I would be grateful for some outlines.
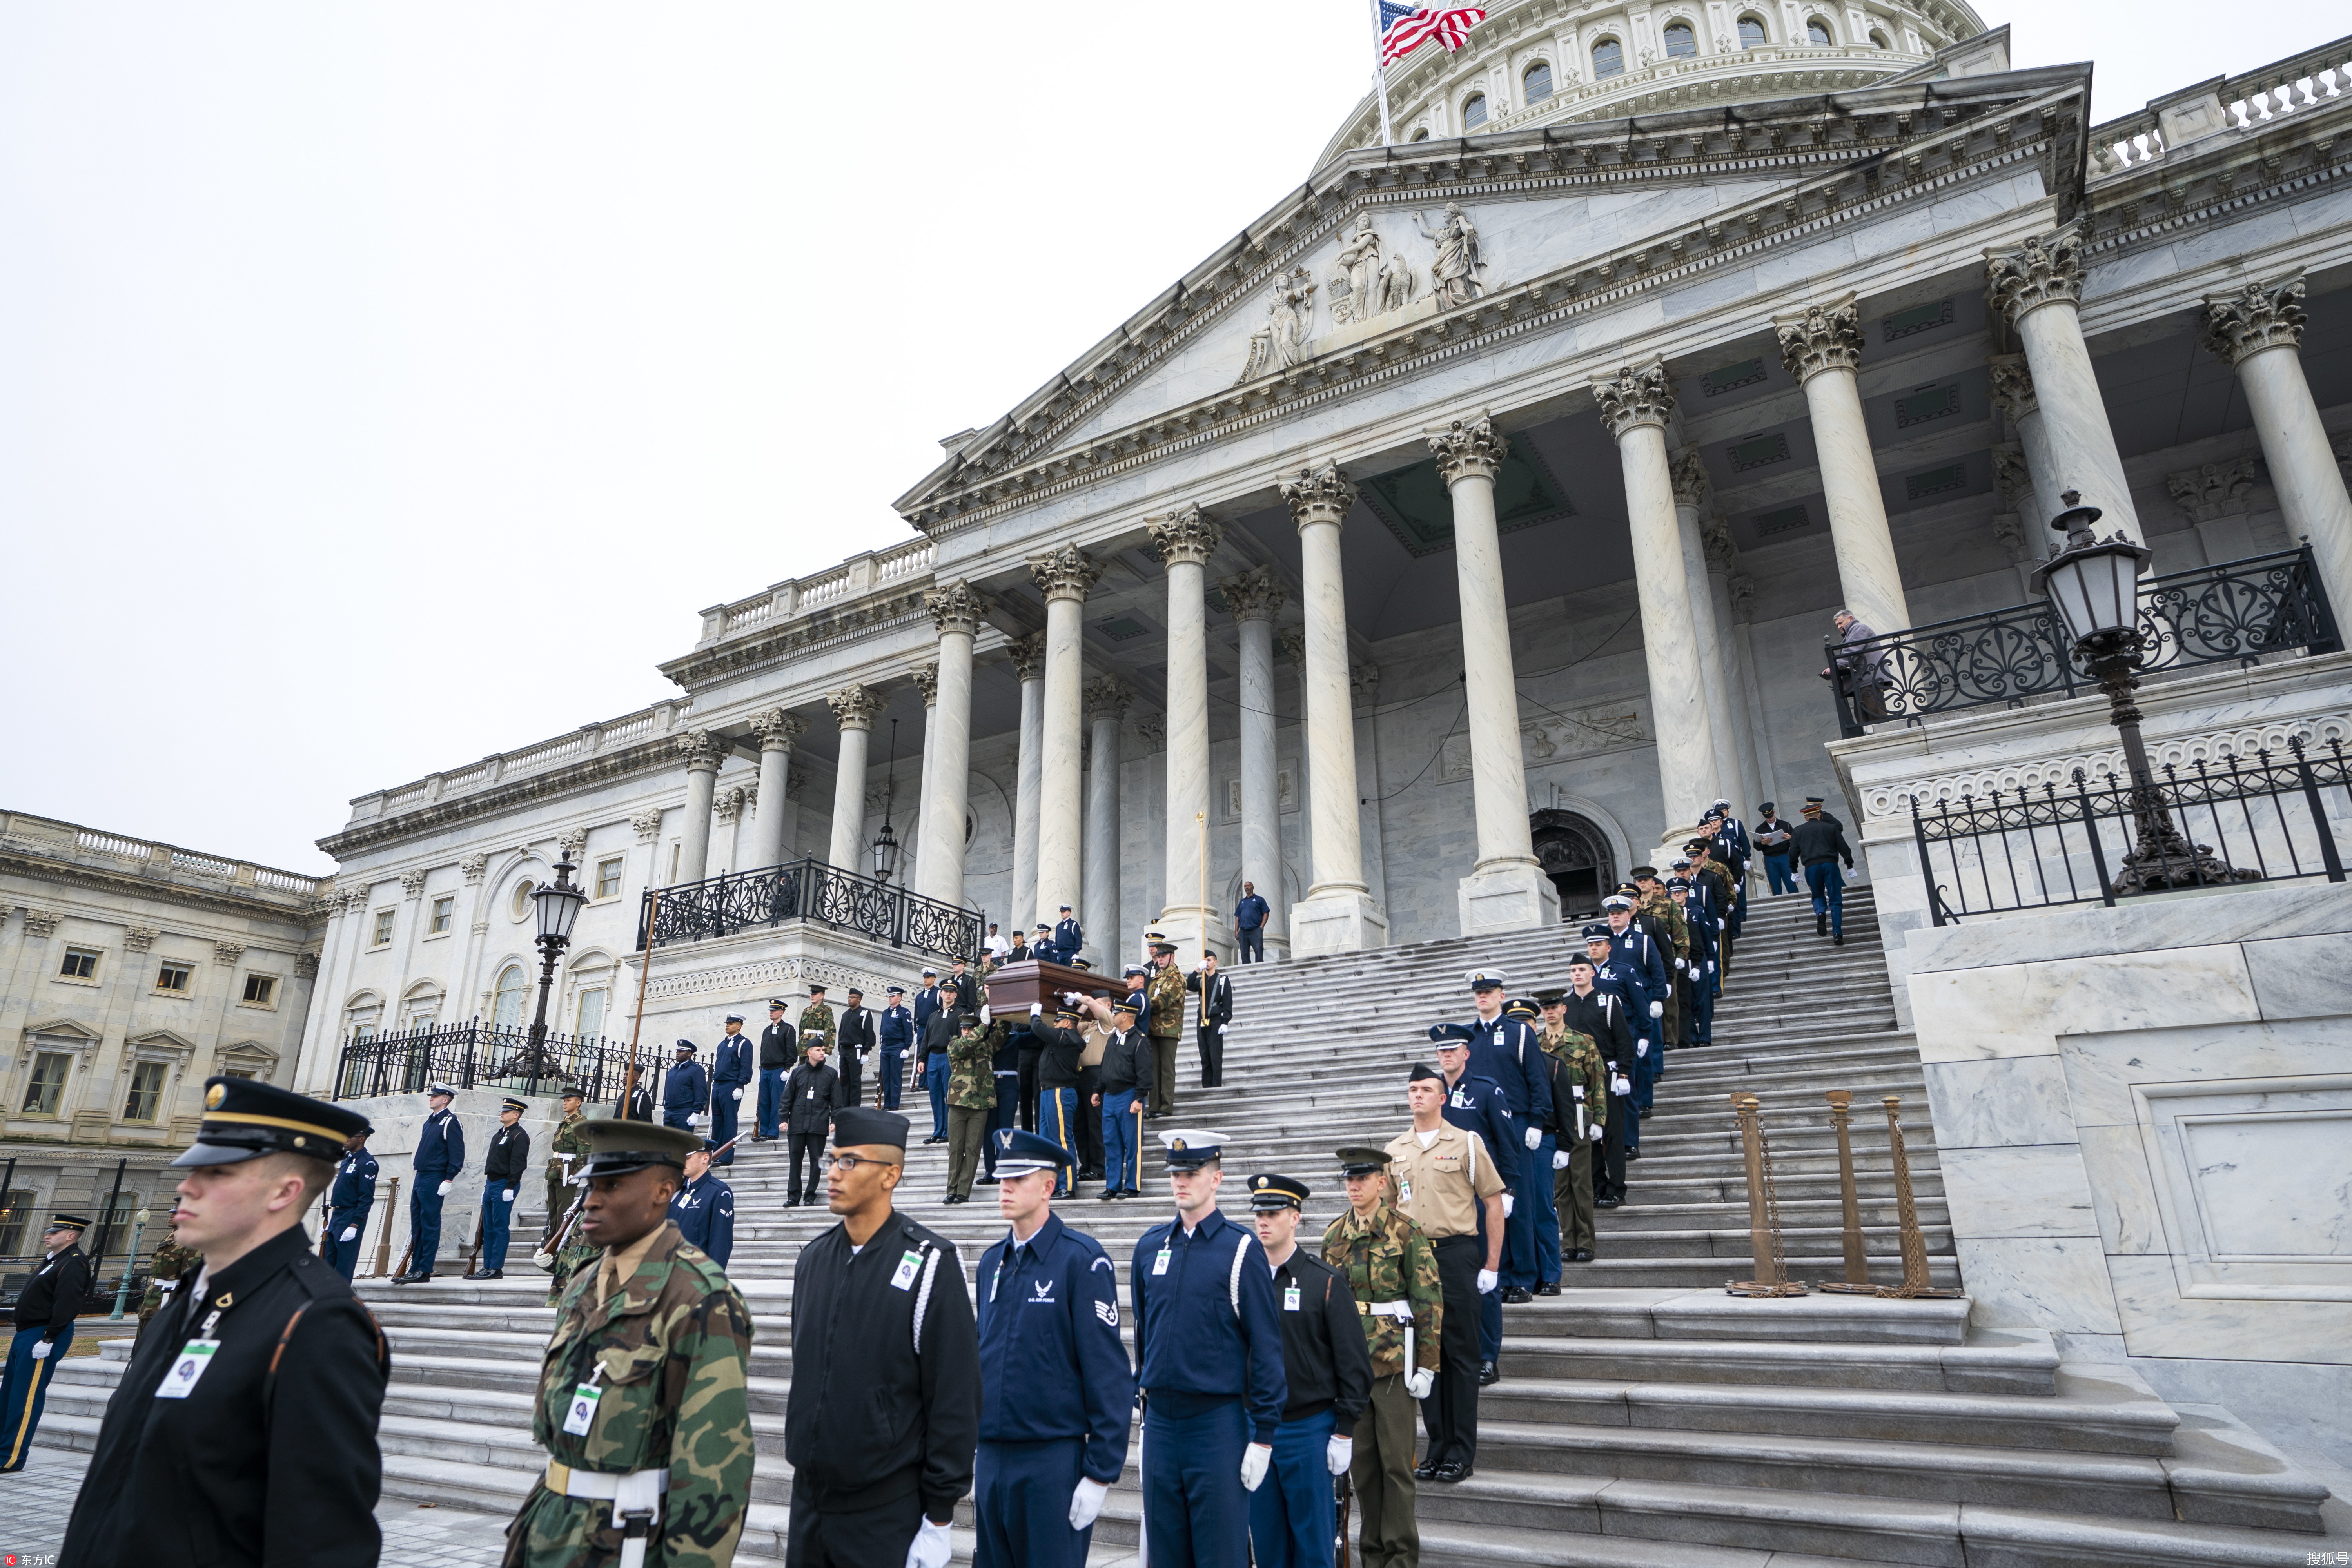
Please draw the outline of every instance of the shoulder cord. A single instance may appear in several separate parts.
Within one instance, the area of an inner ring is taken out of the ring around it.
[[[927,1241],[923,1245],[925,1262],[912,1321],[912,1346],[915,1353],[919,1356],[921,1351],[923,1325],[942,1249]]]
[[[1237,1321],[1240,1317],[1239,1286],[1247,1247],[1254,1237],[1244,1232],[1236,1248],[1229,1273],[1229,1300]]]

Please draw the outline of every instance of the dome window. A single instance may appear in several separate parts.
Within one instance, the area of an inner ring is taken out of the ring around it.
[[[1663,37],[1667,58],[1694,58],[1698,54],[1695,31],[1691,25],[1682,22],[1668,24],[1664,31]]]
[[[1430,132],[1426,125],[1416,129],[1410,139],[1412,142],[1420,142],[1429,140]]]
[[[1737,23],[1741,49],[1750,49],[1765,46],[1769,40],[1764,26],[1759,18],[1751,15],[1741,16]]]
[[[1483,94],[1475,94],[1464,104],[1463,120],[1465,130],[1474,130],[1485,124],[1488,117],[1486,99]]]
[[[1808,19],[1807,31],[1809,41],[1816,47],[1832,47],[1835,42],[1827,23],[1817,17]]]
[[[1623,52],[1620,42],[1613,38],[1604,38],[1594,45],[1591,52],[1595,79],[1610,78],[1622,74],[1624,70]]]
[[[1548,62],[1538,61],[1528,68],[1523,77],[1524,101],[1530,105],[1548,100],[1554,91],[1551,69]]]
[[[1870,42],[1873,47],[1881,50],[1887,50],[1892,47],[1884,32],[1873,30],[1870,35]]]

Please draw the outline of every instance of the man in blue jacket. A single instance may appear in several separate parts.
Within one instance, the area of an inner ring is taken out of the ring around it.
[[[1668,958],[1660,942],[1635,922],[1633,900],[1619,892],[1602,900],[1613,958],[1638,991],[1629,993],[1633,1024],[1640,1038],[1633,1078],[1635,1108],[1647,1114],[1653,1103],[1654,1084],[1661,1063],[1664,1004],[1672,984]]]
[[[1469,1071],[1500,1085],[1510,1117],[1510,1135],[1500,1141],[1532,1156],[1514,1171],[1499,1148],[1494,1157],[1508,1183],[1500,1303],[1527,1303],[1540,1278],[1538,1211],[1549,1212],[1551,1202],[1549,1171],[1553,1147],[1543,1129],[1551,1122],[1549,1064],[1531,1020],[1506,1014],[1503,974],[1483,968],[1468,973],[1476,1014],[1471,1023],[1432,1026],[1428,1037],[1434,1042],[1454,1037],[1469,1042]]]
[[[1253,882],[1244,879],[1242,885],[1242,895],[1234,910],[1235,927],[1238,936],[1238,963],[1264,963],[1264,929],[1270,918],[1271,910],[1267,900],[1256,893]]]
[[[905,987],[894,984],[886,988],[887,1004],[879,1015],[877,1032],[881,1060],[880,1079],[882,1108],[893,1110],[899,1109],[903,1089],[905,1055],[913,1048],[916,1037],[916,1022],[913,1011],[905,1004]]]
[[[732,1164],[741,1100],[754,1081],[754,1064],[751,1040],[742,1033],[744,1020],[740,1015],[729,1014],[724,1020],[724,1035],[717,1046],[711,1077],[711,1140],[725,1149],[712,1163],[721,1166]]]
[[[374,1195],[379,1169],[377,1159],[364,1147],[371,1132],[362,1130],[349,1138],[328,1197],[328,1216],[322,1238],[321,1254],[348,1281],[353,1278]]]
[[[710,1088],[708,1071],[695,1058],[698,1048],[692,1040],[681,1038],[676,1042],[677,1053],[672,1066],[666,1071],[663,1092],[662,1119],[665,1125],[688,1131],[698,1131],[709,1104]]]
[[[668,1215],[686,1241],[702,1251],[724,1270],[730,1258],[736,1199],[730,1186],[710,1172],[716,1142],[705,1138],[702,1148],[684,1156],[685,1182],[671,1199]]]
[[[1146,1406],[1141,1468],[1146,1543],[1152,1568],[1245,1568],[1249,1562],[1247,1495],[1265,1479],[1287,1394],[1272,1269],[1253,1230],[1228,1222],[1217,1209],[1222,1134],[1193,1130],[1162,1131],[1176,1217],[1142,1234],[1130,1260],[1130,1285]]]
[[[465,1148],[462,1126],[450,1108],[455,1089],[437,1082],[428,1089],[428,1114],[419,1128],[417,1146],[413,1158],[410,1227],[410,1264],[408,1273],[394,1277],[394,1283],[420,1282],[431,1279],[439,1246],[443,1201],[465,1166]]]
[[[1083,1568],[1095,1520],[1124,1466],[1134,1390],[1134,1377],[1119,1334],[1115,1268],[1098,1241],[1066,1226],[1051,1210],[1051,1198],[1070,1153],[1038,1134],[1004,1126],[991,1133],[991,1152],[1000,1182],[996,1203],[1011,1231],[983,1253],[975,1274],[982,1394],[974,1488],[977,1568]]]

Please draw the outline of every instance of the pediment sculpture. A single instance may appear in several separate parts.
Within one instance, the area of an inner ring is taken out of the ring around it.
[[[1295,267],[1288,275],[1277,280],[1268,292],[1265,321],[1251,334],[1246,364],[1236,384],[1291,368],[1312,356],[1308,344],[1313,333],[1313,296],[1318,287],[1304,267]]]
[[[1424,222],[1418,223],[1421,234],[1436,247],[1431,269],[1433,288],[1442,309],[1451,310],[1476,300],[1485,290],[1482,274],[1486,268],[1476,226],[1457,203],[1448,202],[1438,227],[1433,231]]]
[[[1369,213],[1361,215],[1355,233],[1345,237],[1325,280],[1334,326],[1366,321],[1402,310],[1420,296],[1419,273],[1400,250],[1386,250]]]

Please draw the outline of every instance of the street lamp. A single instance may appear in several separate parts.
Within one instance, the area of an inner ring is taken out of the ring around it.
[[[529,1077],[535,1089],[539,1078],[563,1076],[561,1065],[546,1051],[547,1016],[555,968],[569,942],[577,914],[588,895],[570,880],[576,868],[567,858],[556,865],[556,880],[535,889],[531,896],[536,907],[537,940],[542,957],[536,1009],[525,1051],[501,1069],[500,1076]]]
[[[895,748],[898,720],[893,718],[888,762],[886,768],[886,807],[885,821],[871,847],[876,879],[879,882],[887,883],[895,872],[899,848],[891,823],[891,810],[895,786]]]
[[[2141,714],[2134,697],[2139,684],[2137,667],[2146,644],[2139,624],[2137,574],[2153,552],[2118,531],[2101,541],[2091,527],[2104,515],[2099,508],[2081,505],[2079,491],[2068,490],[2062,497],[2067,507],[2049,526],[2066,536],[2065,547],[2033,573],[2034,584],[2050,596],[2079,655],[2110,701],[2110,720],[2122,738],[2137,839],[2114,885],[2120,895],[2176,887],[2221,885],[2257,879],[2258,873],[2238,871],[2183,837],[2172,823],[2169,807],[2155,782],[2140,730]]]

